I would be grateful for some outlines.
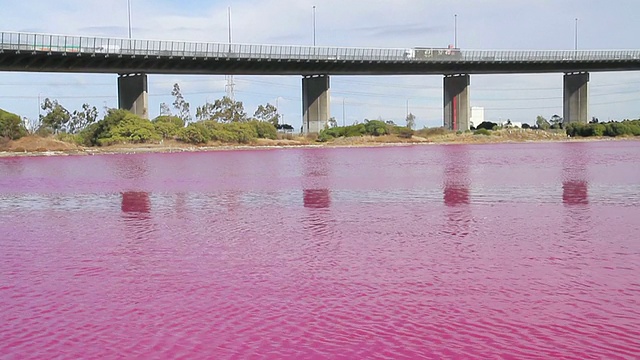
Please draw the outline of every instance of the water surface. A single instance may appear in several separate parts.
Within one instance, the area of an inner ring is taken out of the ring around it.
[[[300,149],[160,154],[1,158],[0,165],[0,358],[217,358],[575,358],[640,358],[640,142],[607,142],[424,146],[334,149]]]

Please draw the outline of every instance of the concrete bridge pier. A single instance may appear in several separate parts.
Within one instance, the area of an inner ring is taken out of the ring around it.
[[[118,107],[121,109],[128,110],[137,115],[143,118],[149,118],[148,93],[148,84],[147,75],[143,73],[134,73],[132,74],[119,74],[118,81]]]
[[[303,127],[302,132],[305,134],[313,134],[323,130],[329,119],[330,115],[330,80],[328,75],[310,75],[308,76],[303,76],[302,83],[303,115]]]
[[[452,75],[445,75],[444,80],[444,127],[447,129],[457,131],[459,130],[464,131],[469,129],[470,121],[470,99],[469,94],[470,76],[467,74],[456,74]]]
[[[564,124],[573,122],[588,123],[588,92],[589,72],[573,72],[571,73],[565,73],[564,78],[563,105],[563,120]]]

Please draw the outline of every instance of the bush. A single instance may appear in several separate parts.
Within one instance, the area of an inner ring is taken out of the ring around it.
[[[251,121],[249,124],[255,129],[258,138],[272,139],[273,140],[277,139],[277,130],[275,126],[271,123],[267,122],[255,121]]]
[[[604,134],[607,136],[613,137],[625,135],[631,135],[632,133],[631,128],[630,128],[624,123],[614,122],[609,123],[605,124],[605,130]]]
[[[491,134],[491,132],[485,128],[480,128],[473,132],[474,135],[481,135],[490,136]]]
[[[177,135],[178,140],[188,143],[195,144],[204,144],[211,140],[211,132],[204,124],[200,123],[193,123],[184,128],[182,128]]]
[[[21,119],[18,115],[4,111],[5,110],[0,109],[0,137],[10,138],[8,139],[14,140],[18,139],[27,135],[27,131]]]
[[[362,136],[366,134],[366,129],[365,124],[356,124],[358,125],[353,125],[345,127],[344,130],[344,136],[347,137],[353,137]]]
[[[156,130],[153,124],[148,120],[131,113],[127,113],[118,123],[110,127],[108,131],[103,136],[98,139],[99,145],[109,145],[119,143],[144,143],[152,141],[159,141],[162,137]]]
[[[244,144],[249,143],[258,138],[258,133],[256,129],[252,125],[248,123],[238,122],[233,122],[228,124],[224,124],[224,129],[229,132],[233,134],[235,138],[235,142],[242,143]]]
[[[437,136],[445,135],[448,131],[448,130],[443,127],[438,127],[434,128],[424,128],[415,132],[418,136],[424,137]]]
[[[396,127],[395,131],[396,130],[398,137],[408,139],[412,138],[414,131],[411,129],[407,127]]]
[[[71,134],[63,132],[56,135],[56,139],[65,142],[74,144],[83,145],[82,140],[79,136],[78,134]]]
[[[382,121],[378,120],[368,120],[370,121],[366,121],[364,125],[365,129],[365,133],[369,135],[376,136],[386,135],[390,133],[389,129],[389,125]]]
[[[184,122],[181,118],[174,116],[159,116],[152,121],[156,132],[163,138],[172,138],[178,135],[180,131],[184,128]]]
[[[89,126],[78,134],[78,141],[84,145],[92,146],[97,145],[101,146],[119,143],[142,143],[161,140],[162,136],[150,121],[142,118],[128,111],[120,109],[110,109],[105,118]]]

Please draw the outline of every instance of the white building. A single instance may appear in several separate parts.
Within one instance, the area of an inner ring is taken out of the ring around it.
[[[474,106],[475,107],[471,107],[471,109],[470,126],[471,126],[475,128],[476,127],[481,123],[485,121],[484,114],[484,107],[480,107]]]

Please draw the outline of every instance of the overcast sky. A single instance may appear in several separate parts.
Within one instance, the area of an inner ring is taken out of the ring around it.
[[[231,9],[233,43],[311,45],[313,40],[313,6],[315,5],[317,46],[412,48],[416,46],[445,47],[454,42],[454,15],[457,14],[458,46],[463,49],[573,49],[578,21],[578,49],[640,49],[640,0],[433,0],[322,0],[247,0],[243,1],[189,0],[131,0],[133,37],[144,39],[228,42],[227,8]],[[418,127],[442,126],[442,76],[331,76],[331,112],[340,124],[379,118],[404,124],[407,108],[416,115]],[[0,0],[3,21],[0,30],[12,31],[117,37],[128,37],[127,0]],[[99,107],[117,107],[117,75],[18,73],[0,73],[0,108],[31,118],[38,117],[38,98],[54,98],[70,110],[79,109],[84,102]],[[471,104],[485,108],[485,117],[490,120],[507,120],[534,123],[536,115],[562,114],[562,74],[471,75]],[[302,115],[301,76],[235,76],[235,95],[251,116],[259,104],[277,103],[285,121],[299,129]],[[618,72],[614,73],[592,73],[590,84],[590,115],[603,119],[640,118],[640,72]],[[179,83],[195,114],[195,107],[225,96],[225,76],[149,75],[150,115],[158,116],[160,102],[172,103],[171,90],[174,83]]]

